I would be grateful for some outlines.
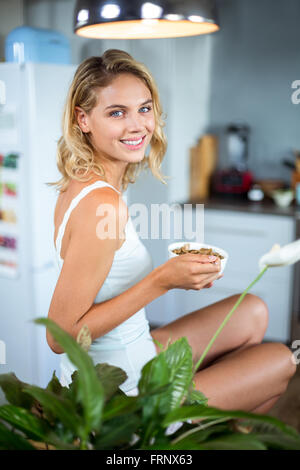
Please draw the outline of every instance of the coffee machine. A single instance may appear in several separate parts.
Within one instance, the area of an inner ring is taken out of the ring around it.
[[[212,179],[212,193],[218,195],[231,196],[245,198],[253,182],[253,175],[248,169],[247,163],[248,157],[249,139],[250,129],[248,125],[244,124],[236,124],[232,123],[226,129],[226,150],[229,163],[229,167],[215,172]]]

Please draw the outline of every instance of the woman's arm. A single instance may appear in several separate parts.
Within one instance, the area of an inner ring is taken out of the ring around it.
[[[120,202],[119,195],[109,188],[102,188],[94,191],[85,197],[72,213],[71,235],[63,266],[53,294],[48,316],[75,338],[84,324],[88,326],[93,340],[105,334],[123,322],[143,307],[169,290],[160,285],[159,278],[160,271],[159,267],[153,270],[150,274],[123,293],[111,299],[98,304],[93,303],[111,268],[115,252],[119,248],[120,240],[118,234],[123,232],[127,219],[127,208],[125,204]],[[103,203],[110,204],[115,210],[115,216],[111,214],[105,215],[105,221],[109,224],[116,224],[116,238],[100,239],[97,235],[97,225],[102,220],[97,214],[97,208]],[[59,354],[64,352],[47,330],[47,340],[49,345],[54,352]]]
[[[167,292],[168,291],[160,286],[158,268],[155,268],[150,274],[133,286],[121,294],[111,299],[101,303],[95,304],[74,323],[69,333],[76,338],[83,325],[87,325],[91,333],[92,340],[102,336],[123,322],[153,300]],[[53,351],[59,354],[64,352],[59,345],[55,344]]]

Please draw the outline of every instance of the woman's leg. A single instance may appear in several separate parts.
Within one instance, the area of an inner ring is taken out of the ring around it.
[[[251,411],[252,413],[261,414],[267,414],[273,407],[277,401],[281,396],[281,394],[280,394],[268,400],[252,410]]]
[[[296,366],[292,360],[292,353],[286,345],[279,343],[265,343],[257,345],[252,345],[224,356],[205,369],[201,370],[195,374],[194,378],[196,389],[201,390],[208,399],[208,405],[222,409],[242,410],[262,414],[267,413],[287,388],[289,381],[296,371]]]
[[[268,325],[268,309],[263,300],[256,296],[251,294],[247,294],[230,319],[210,349],[201,365],[199,370],[204,368],[217,358],[225,354],[238,349],[244,348],[252,344],[257,344],[261,343]],[[238,299],[240,295],[235,295],[220,301],[181,317],[174,321],[164,326],[150,331],[153,338],[157,340],[165,346],[170,338],[172,343],[185,335],[192,349],[194,362],[197,362],[212,337]]]
[[[260,344],[264,336],[267,327],[268,313],[266,305],[260,298],[249,293],[244,299],[222,331],[208,353],[194,377],[196,388],[202,391],[207,396],[209,405],[225,409],[238,409],[260,413],[265,413],[270,409],[285,390],[290,379],[297,369],[291,359],[292,353],[285,345],[278,343],[272,343]],[[239,295],[228,298],[180,318],[174,322],[152,331],[151,335],[165,346],[170,337],[172,342],[185,335],[192,347],[194,363],[198,360],[211,338],[234,304]]]

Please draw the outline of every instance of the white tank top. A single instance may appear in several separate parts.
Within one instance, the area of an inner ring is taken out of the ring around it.
[[[120,388],[125,392],[132,390],[136,388],[143,365],[156,355],[155,347],[149,331],[149,325],[144,307],[118,326],[103,336],[94,340],[90,348],[89,353],[95,364],[105,362],[123,368],[129,377]],[[99,303],[112,298],[127,290],[149,274],[153,268],[151,257],[147,249],[138,237],[130,216],[129,217],[125,229],[126,238],[120,249],[116,251],[110,271],[105,281],[96,296],[94,303]],[[56,241],[56,263],[59,275],[64,261],[60,256],[62,241],[66,225],[72,211],[84,196],[94,189],[109,186],[121,195],[114,187],[103,181],[97,181],[84,188],[72,201],[64,216],[63,220],[59,228]],[[66,354],[61,354],[61,369],[65,381],[71,382],[71,375],[75,369]]]

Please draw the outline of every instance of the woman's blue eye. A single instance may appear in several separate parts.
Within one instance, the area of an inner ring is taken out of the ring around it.
[[[146,106],[139,109],[146,109],[146,113],[147,112],[151,111],[152,108],[149,106]]]
[[[110,112],[110,116],[115,117],[121,117],[123,115],[124,111],[122,110],[117,110]],[[151,111],[152,107],[150,106],[145,106],[139,109],[142,113],[146,113],[150,111]],[[120,113],[122,114],[117,114]]]
[[[120,116],[115,113],[123,113],[123,111],[119,110],[117,110],[112,112],[111,111],[110,116],[118,116],[116,117]]]

